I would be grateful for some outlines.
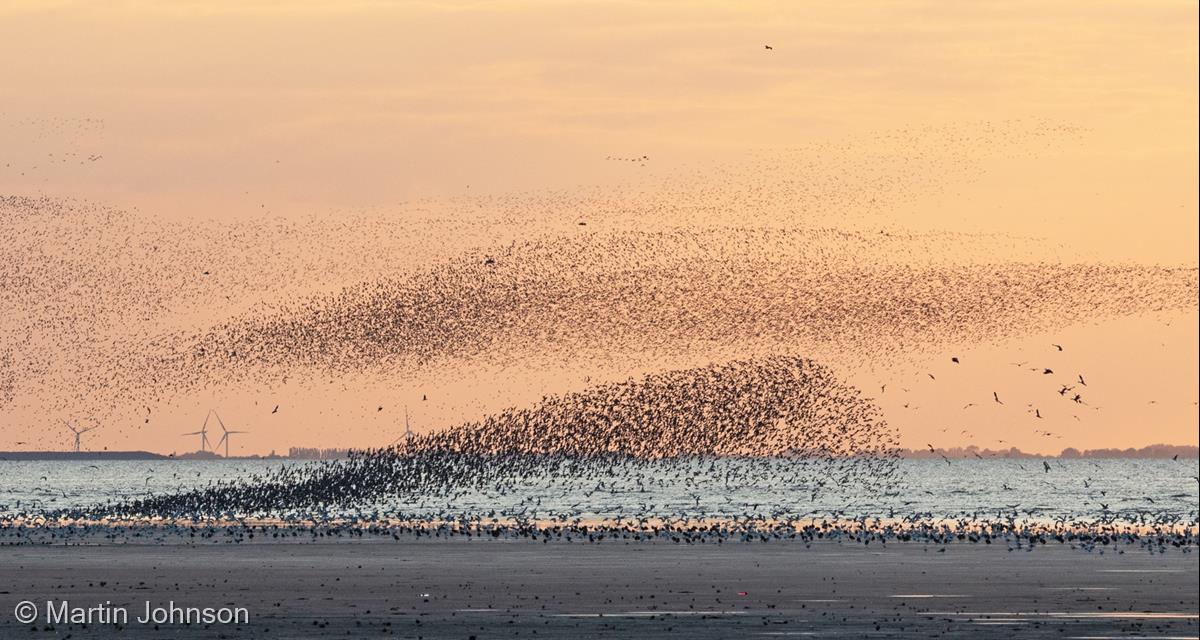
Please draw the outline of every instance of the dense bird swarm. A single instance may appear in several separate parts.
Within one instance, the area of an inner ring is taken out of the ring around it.
[[[672,469],[671,461],[709,461],[726,457],[786,458],[796,462],[787,472],[787,481],[815,493],[834,485],[872,492],[894,483],[896,434],[881,420],[876,409],[819,365],[799,358],[774,358],[759,362],[744,362],[666,373],[544,400],[531,409],[505,411],[479,422],[408,439],[398,446],[358,453],[350,461],[283,469],[273,476],[176,495],[150,498],[114,508],[115,512],[128,515],[198,518],[213,513],[276,515],[282,510],[315,510],[372,504],[389,495],[449,495],[469,489],[489,488],[503,492],[532,478],[553,484],[557,474],[611,482],[618,476]],[[683,482],[683,465],[668,478]],[[98,517],[105,511],[64,515]]]
[[[741,480],[794,484],[798,501],[771,514],[752,514],[728,531],[746,532],[779,520],[795,523],[808,497],[833,488],[869,497],[902,491],[894,459],[899,436],[870,401],[845,382],[847,374],[874,363],[904,361],[954,345],[988,344],[1096,319],[1195,310],[1199,286],[1195,265],[1160,266],[1100,263],[1027,237],[908,231],[889,218],[891,211],[981,177],[980,157],[1006,157],[1080,138],[1086,131],[1037,121],[906,130],[783,152],[760,152],[744,162],[703,170],[685,170],[619,187],[404,203],[392,211],[280,217],[255,201],[256,214],[165,222],[149,213],[42,195],[0,194],[0,303],[11,312],[0,326],[0,412],[21,417],[25,438],[38,448],[56,442],[59,419],[82,414],[126,437],[157,426],[151,415],[190,393],[253,389],[274,392],[298,380],[345,380],[358,375],[401,386],[437,367],[443,372],[480,363],[511,371],[544,367],[547,362],[589,363],[607,375],[586,388],[414,437],[395,447],[359,451],[348,461],[294,467],[246,480],[49,515],[73,518],[164,516],[182,518],[281,516],[303,520],[347,508],[366,520],[406,520],[406,513],[378,511],[386,496],[456,496],[465,491],[509,492],[519,484],[553,485],[561,477],[594,479],[598,487],[649,481],[693,483],[702,475],[724,473],[727,487]],[[1084,376],[1076,384],[1060,384],[1063,402],[1083,406]],[[788,461],[789,466],[721,466],[732,459]],[[478,523],[483,513],[443,513],[440,520]],[[589,512],[587,504],[553,512],[563,522]],[[636,155],[624,165],[648,171],[649,155]],[[535,504],[501,517],[533,520]],[[663,516],[648,504],[634,519]],[[266,402],[276,415],[287,395]]]

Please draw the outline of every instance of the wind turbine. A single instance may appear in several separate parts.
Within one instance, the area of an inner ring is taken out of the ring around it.
[[[74,452],[78,453],[80,451],[81,441],[81,434],[98,428],[98,426],[89,427],[83,429],[79,429],[64,420],[63,422],[74,434]]]
[[[209,417],[213,413],[211,409],[202,426],[202,429],[196,432],[192,432],[181,434],[186,436],[197,435],[201,435],[201,452],[207,451],[207,448],[210,444],[207,438],[207,425]]]
[[[401,437],[405,439],[405,450],[409,447],[415,435],[410,426],[407,408],[405,404],[404,417],[405,415],[405,432],[403,436],[397,438],[390,443],[389,446],[395,446],[400,441]]]
[[[216,448],[220,448],[223,442],[225,448],[225,457],[229,458],[229,436],[233,434],[250,433],[247,431],[228,430],[219,416],[215,411],[210,412],[217,420],[223,432],[222,438],[217,443]]]

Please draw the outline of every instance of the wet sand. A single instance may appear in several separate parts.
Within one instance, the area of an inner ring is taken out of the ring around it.
[[[0,637],[132,637],[161,638],[316,637],[505,638],[656,637],[700,638],[817,636],[874,637],[1047,637],[1064,638],[1197,637],[1199,555],[1172,550],[1160,555],[1129,547],[1125,553],[1088,553],[1057,546],[1010,552],[1002,545],[949,545],[944,552],[923,544],[854,545],[770,543],[678,546],[667,543],[581,544],[464,540],[213,545],[17,546],[0,549]],[[139,625],[146,601],[165,606],[172,600],[180,607],[245,607],[250,621],[243,624]],[[129,624],[45,624],[46,599],[86,608],[107,602],[128,610]],[[17,623],[13,608],[24,599],[37,604],[40,617],[35,625]]]

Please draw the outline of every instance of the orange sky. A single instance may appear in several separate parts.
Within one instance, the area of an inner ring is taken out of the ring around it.
[[[906,191],[867,217],[846,219],[846,226],[1003,233],[1039,239],[1064,255],[1093,261],[1197,265],[1198,11],[1196,2],[1117,1],[1022,2],[496,2],[31,2],[15,0],[0,9],[0,194],[86,199],[172,225],[221,225],[242,220],[412,216],[414,209],[471,217],[471,227],[424,225],[421,239],[372,256],[368,237],[351,264],[288,292],[333,291],[377,267],[418,268],[474,246],[540,229],[536,220],[516,226],[499,201],[551,193],[618,193],[631,202],[660,204],[668,187],[690,176],[730,175],[729,182],[777,184],[789,174],[760,169],[780,149],[820,149],[808,170],[819,177],[851,175],[861,165],[894,170]],[[996,345],[964,345],[963,352],[999,364],[1051,341],[1072,341],[1072,367],[1086,368],[1108,392],[1103,415],[1086,424],[1064,416],[1062,441],[1023,432],[994,437],[1012,416],[975,417],[973,440],[939,435],[991,373],[962,374],[961,389],[913,390],[924,409],[914,416],[899,399],[880,397],[881,406],[914,448],[938,436],[946,446],[1007,440],[1029,450],[1197,442],[1197,315],[1127,319]],[[179,400],[152,429],[95,434],[95,446],[185,450],[179,436],[215,404],[248,431],[243,453],[300,445],[373,444],[396,428],[396,414],[372,415],[382,385],[395,405],[417,393],[364,379],[289,393],[307,418],[283,426],[266,422],[254,402],[276,404],[255,390],[218,390]],[[507,386],[459,377],[420,419],[441,424],[583,384],[555,368]],[[933,137],[912,171],[889,167],[889,132],[948,129],[979,135],[968,142]],[[269,294],[249,285],[232,293],[218,312],[206,301],[161,322],[170,327],[201,326],[232,310],[251,308]],[[36,397],[0,412],[0,450],[46,426]],[[896,370],[847,372],[867,390],[945,363],[917,361]],[[791,210],[763,205],[751,214],[756,224],[788,224]],[[631,216],[630,228],[671,226],[664,218]],[[322,410],[353,426],[331,437]],[[580,379],[634,373],[579,367]],[[315,245],[295,254],[337,262]],[[646,163],[608,161],[645,154]],[[1061,136],[1031,122],[1070,129]],[[262,247],[244,252],[251,266]]]

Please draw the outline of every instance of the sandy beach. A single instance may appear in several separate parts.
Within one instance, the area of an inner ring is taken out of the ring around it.
[[[1053,637],[1060,638],[1197,637],[1198,555],[1173,550],[1161,555],[1135,549],[1101,555],[1056,546],[1013,552],[1002,546],[890,544],[885,547],[819,543],[809,548],[789,543],[679,546],[668,544],[548,544],[462,540],[421,542],[272,543],[247,546],[187,545],[25,546],[0,549],[0,573],[6,576],[0,637],[164,637],[187,638],[382,636],[421,638],[558,637],[680,637],[703,638],[794,636],[897,637]],[[154,607],[246,609],[249,621],[235,624],[141,624],[148,603]],[[64,600],[73,608],[126,609],[128,622],[81,624],[46,621],[47,609],[60,612]],[[25,600],[37,606],[38,620],[28,625],[15,621],[15,607]]]

